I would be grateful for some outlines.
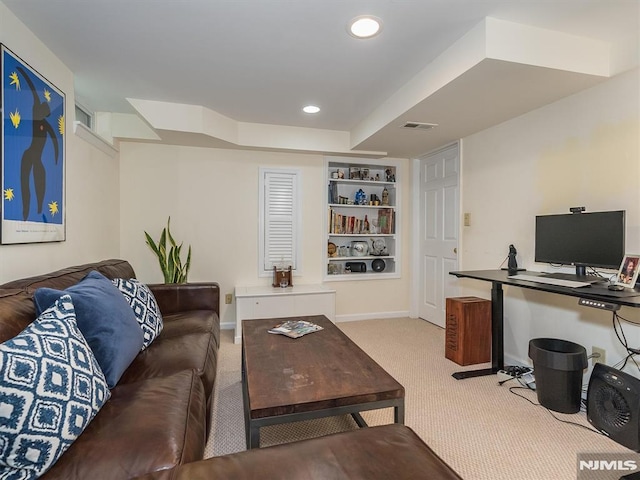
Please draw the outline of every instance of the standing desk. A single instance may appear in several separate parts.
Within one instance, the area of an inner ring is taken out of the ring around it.
[[[492,336],[491,368],[458,372],[453,374],[453,378],[460,379],[495,374],[500,370],[504,369],[504,336],[503,285],[513,286],[568,296],[593,300],[629,307],[640,308],[640,289],[637,285],[634,290],[628,290],[620,292],[611,291],[607,289],[607,284],[597,284],[586,287],[572,288],[521,280],[509,279],[507,270],[479,270],[477,271],[453,271],[448,273],[459,278],[468,278],[483,281],[491,282],[492,320],[491,324]]]

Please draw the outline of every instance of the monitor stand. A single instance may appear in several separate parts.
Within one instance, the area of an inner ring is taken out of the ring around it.
[[[586,274],[586,266],[576,266],[576,274],[567,273],[545,272],[543,275],[544,277],[562,280],[576,281],[588,283],[593,284],[603,282],[607,279],[600,277]]]

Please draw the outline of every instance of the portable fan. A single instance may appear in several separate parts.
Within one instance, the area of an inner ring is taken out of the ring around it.
[[[640,451],[640,380],[632,376],[608,366],[598,363],[594,367],[590,380],[587,395],[587,419],[595,428],[603,432],[615,441],[635,451]]]

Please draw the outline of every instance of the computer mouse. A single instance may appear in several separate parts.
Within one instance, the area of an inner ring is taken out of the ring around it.
[[[620,291],[624,290],[625,287],[621,285],[614,284],[610,284],[609,286],[608,284],[608,290],[615,291]]]

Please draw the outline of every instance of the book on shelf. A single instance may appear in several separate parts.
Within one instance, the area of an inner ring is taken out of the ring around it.
[[[307,334],[324,329],[321,326],[307,321],[299,320],[288,320],[278,324],[269,330],[268,331],[269,333],[280,334],[293,338],[298,338]]]
[[[381,234],[394,234],[394,213],[393,209],[389,208],[382,208],[378,210],[378,227]]]
[[[357,234],[368,233],[365,230],[365,222],[363,219],[352,216],[343,215],[336,212],[330,208],[329,211],[329,217],[328,228],[330,234]]]

